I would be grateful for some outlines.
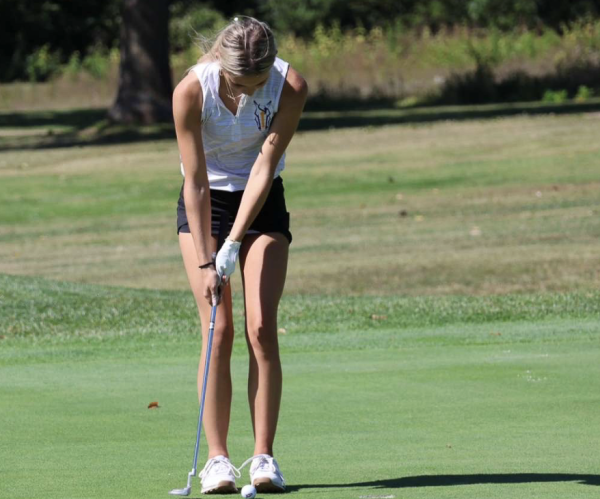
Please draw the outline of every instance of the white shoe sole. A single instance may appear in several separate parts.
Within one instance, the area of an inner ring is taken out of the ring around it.
[[[285,486],[280,486],[276,484],[269,478],[265,477],[261,478],[256,478],[253,482],[253,484],[256,489],[257,493],[280,493],[285,491]]]
[[[202,489],[202,494],[226,494],[237,493],[238,490],[234,482],[226,481],[221,481],[214,487],[210,489]]]

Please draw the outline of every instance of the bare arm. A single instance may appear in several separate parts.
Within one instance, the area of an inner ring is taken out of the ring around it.
[[[278,112],[274,118],[268,135],[252,168],[229,239],[236,241],[241,241],[249,227],[260,211],[265,202],[272,184],[274,172],[282,156],[290,142],[297,128],[306,99],[308,90],[306,82],[293,68],[289,68],[283,88]]]
[[[210,191],[202,140],[201,127],[201,117],[203,98],[201,86],[195,74],[190,72],[179,84],[176,88],[173,95],[173,112],[178,145],[184,167],[185,177],[183,190],[187,218],[200,265],[212,261],[211,240],[211,214]],[[205,294],[210,303],[216,290],[216,273],[213,267],[201,270],[209,277]]]

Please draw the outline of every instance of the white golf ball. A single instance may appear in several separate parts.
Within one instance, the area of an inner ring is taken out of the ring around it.
[[[242,488],[241,492],[241,496],[246,499],[253,499],[256,495],[257,492],[255,487],[252,485],[246,485]]]

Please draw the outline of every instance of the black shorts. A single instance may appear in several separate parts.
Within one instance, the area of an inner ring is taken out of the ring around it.
[[[282,233],[291,244],[292,235],[289,229],[290,219],[285,203],[283,182],[281,177],[277,177],[273,182],[267,198],[261,210],[248,229],[247,234],[259,234],[277,232]],[[231,192],[211,189],[211,231],[213,235],[218,236],[221,217],[223,212],[227,212],[228,226],[225,234],[230,233],[237,215],[241,200],[244,191],[237,191]],[[177,233],[190,233],[184,202],[182,184],[177,209]]]

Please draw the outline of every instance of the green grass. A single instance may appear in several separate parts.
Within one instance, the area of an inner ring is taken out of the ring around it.
[[[361,299],[302,296],[284,297],[280,322],[287,330],[280,337],[285,386],[276,452],[294,496],[341,498],[366,496],[498,498],[543,497],[589,497],[600,482],[594,463],[598,445],[600,357],[599,295],[569,294],[536,296]],[[0,362],[3,444],[0,448],[3,498],[163,497],[170,488],[183,486],[192,456],[196,414],[195,383],[198,349],[198,321],[190,293],[102,287],[4,275],[0,277]],[[238,465],[252,452],[252,436],[245,399],[247,354],[238,328],[233,357],[234,403],[230,442],[231,457]],[[151,401],[159,401],[160,409],[147,410]]]
[[[307,114],[308,126],[293,140],[284,177],[294,236],[287,284],[279,315],[280,341],[284,371],[284,395],[276,452],[294,496],[317,498],[589,498],[600,484],[597,466],[600,378],[600,255],[598,251],[600,166],[595,114],[512,116],[515,107],[447,109],[391,113]],[[96,111],[1,115],[0,124],[0,498],[165,497],[168,490],[184,485],[191,462],[197,414],[195,379],[199,350],[198,316],[183,268],[175,234],[175,207],[181,180],[175,143],[163,129],[125,130],[101,129]],[[236,332],[232,362],[235,396],[229,449],[238,465],[252,452],[252,436],[245,396],[247,362],[238,271],[233,282]],[[147,410],[150,401],[159,401],[160,409]],[[390,126],[358,126],[370,121]]]
[[[593,113],[558,116],[524,116],[444,122],[451,110],[437,110],[439,121],[380,127],[366,127],[300,132],[291,144],[284,178],[294,237],[286,289],[292,294],[397,295],[495,294],[581,291],[597,289],[600,282],[600,257],[596,249],[599,231],[600,148]],[[36,147],[35,136],[25,149],[12,142],[36,123],[48,123],[48,115],[18,119],[10,114],[0,129],[0,180],[4,189],[0,190],[0,273],[43,276],[55,279],[154,289],[188,289],[175,234],[175,206],[181,182],[176,145],[174,139],[73,146]],[[55,115],[71,131],[94,116],[81,113]],[[325,116],[308,114],[313,121],[333,119],[343,126],[343,115]],[[503,110],[472,109],[473,116]],[[377,118],[371,111],[363,119]],[[239,290],[238,275],[233,286]]]

